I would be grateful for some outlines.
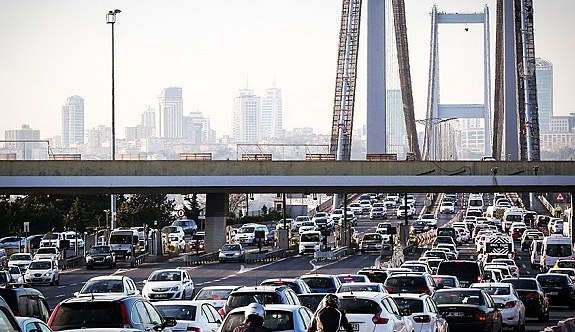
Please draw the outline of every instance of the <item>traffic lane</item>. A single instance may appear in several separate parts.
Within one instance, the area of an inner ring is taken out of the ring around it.
[[[527,318],[526,323],[526,331],[540,331],[547,327],[556,325],[558,321],[565,319],[570,318],[575,316],[575,312],[567,307],[559,306],[550,306],[549,322],[539,322],[534,318]],[[517,241],[515,244],[516,252],[515,260],[518,267],[520,267],[520,273],[521,277],[529,277],[533,278],[541,272],[535,269],[531,269],[530,260],[530,255],[529,251],[520,251],[520,246]]]

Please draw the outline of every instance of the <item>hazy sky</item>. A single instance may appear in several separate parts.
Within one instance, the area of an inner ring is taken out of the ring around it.
[[[233,97],[247,84],[260,94],[274,82],[283,92],[284,128],[311,126],[316,132],[328,133],[331,125],[341,0],[125,0],[121,1],[55,0],[0,0],[0,130],[15,129],[26,123],[42,131],[43,139],[60,133],[60,109],[68,97],[78,94],[85,99],[85,129],[111,122],[111,32],[104,15],[111,9],[120,8],[116,25],[116,107],[118,135],[124,137],[124,127],[137,125],[148,104],[157,109],[157,97],[162,89],[171,86],[183,87],[185,114],[199,110],[209,117],[218,136],[229,133]],[[575,110],[575,102],[572,97],[575,84],[575,66],[571,63],[575,53],[572,18],[575,8],[574,0],[535,0],[535,43],[537,56],[549,59],[554,65],[554,111],[556,115]],[[480,26],[459,26],[440,27],[441,102],[482,102],[482,31]],[[437,4],[440,11],[457,12],[482,11],[485,4],[490,7],[492,33],[495,33],[495,0],[405,0],[416,118],[424,118],[429,54],[429,13],[432,5]],[[355,128],[365,124],[365,49],[367,0],[364,5]]]

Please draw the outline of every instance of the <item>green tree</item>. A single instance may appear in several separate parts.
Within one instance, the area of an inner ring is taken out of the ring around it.
[[[184,211],[186,218],[198,221],[201,209],[200,204],[198,200],[197,194],[194,194],[190,195],[186,195],[184,198]]]
[[[169,199],[166,195],[158,194],[150,194],[146,195],[140,194],[135,194],[125,198],[120,202],[118,202],[118,226],[128,227],[139,226],[145,223],[152,227],[154,221],[158,221],[157,227],[160,228],[167,225],[172,221],[176,219],[173,213],[175,205],[174,200]]]

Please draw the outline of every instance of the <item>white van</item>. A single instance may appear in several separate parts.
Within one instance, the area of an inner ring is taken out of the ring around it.
[[[303,255],[303,254],[308,253],[313,253],[319,251],[321,246],[322,235],[320,231],[305,231],[300,234],[299,243],[299,253]]]
[[[470,194],[468,201],[468,208],[478,208],[482,210],[484,205],[483,199],[481,195]]]
[[[242,244],[243,245],[255,245],[259,242],[256,237],[256,232],[263,232],[262,244],[264,243],[268,235],[269,231],[267,226],[260,224],[251,223],[245,224],[239,228],[235,235],[233,240]]]
[[[531,251],[530,256],[531,269],[538,269],[540,265],[541,255],[542,248],[543,242],[542,240],[533,240],[531,244],[530,251]]]
[[[502,224],[502,229],[504,232],[508,232],[511,225],[515,222],[523,222],[523,210],[515,208],[509,208],[504,212]]]
[[[108,242],[112,250],[115,254],[117,260],[122,260],[129,261],[133,254],[139,253],[139,242],[138,231],[133,229],[127,228],[119,228],[111,231],[109,240]]]
[[[573,242],[571,238],[563,236],[562,234],[553,234],[543,239],[543,245],[541,253],[540,264],[540,269],[542,273],[545,273],[549,268],[553,267],[557,260],[562,259],[575,259],[575,256],[573,250]]]

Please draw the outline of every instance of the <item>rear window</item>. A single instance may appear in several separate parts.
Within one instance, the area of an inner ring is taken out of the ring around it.
[[[461,281],[476,282],[481,274],[478,264],[476,262],[452,261],[445,261],[441,262],[438,268],[437,274],[446,275],[452,275],[457,277]]]
[[[565,274],[565,276],[559,275],[548,275],[542,274],[544,275],[539,275],[538,274],[537,279],[542,286],[548,286],[563,285],[567,285],[568,283],[568,278]]]
[[[564,257],[572,255],[572,248],[570,244],[547,244],[547,248],[546,253],[548,256],[555,257]]]
[[[561,261],[557,262],[558,267],[565,268],[575,268],[575,261]]]
[[[339,309],[349,314],[367,314],[374,315],[381,310],[380,306],[376,302],[372,300],[367,299],[351,298],[342,298],[339,302]]]
[[[533,290],[537,289],[537,284],[535,280],[527,279],[505,279],[500,282],[505,283],[509,283],[513,285],[515,289],[528,289]]]
[[[358,276],[346,275],[348,276],[338,276],[337,278],[343,283],[360,282],[364,282],[366,281],[364,275]]]
[[[298,297],[300,301],[301,305],[302,305],[308,308],[312,311],[315,312],[318,306],[324,298],[325,294],[321,294],[317,293],[315,294],[298,294]]]
[[[264,321],[263,326],[273,331],[294,330],[294,322],[293,317],[291,312],[283,311],[270,311],[266,310],[266,315]],[[237,326],[241,325],[244,321],[244,312],[237,312],[232,314],[231,314],[225,319],[224,323],[221,328],[220,332],[232,332]]]
[[[309,278],[305,278],[304,280],[309,287],[312,288],[332,288],[335,286],[333,281],[329,278],[320,278],[313,277]]]
[[[448,236],[452,237],[455,236],[455,230],[453,228],[447,229],[441,229],[441,228],[437,230],[437,236]]]
[[[419,299],[406,298],[402,298],[394,297],[394,299],[397,305],[400,310],[401,311],[406,308],[410,309],[412,313],[419,313],[424,311],[423,301]]]
[[[386,281],[387,275],[385,272],[379,271],[359,271],[358,274],[366,275],[371,282],[378,282],[382,283]]]
[[[230,289],[202,289],[197,295],[195,299],[198,300],[223,300],[227,299],[232,290]]]
[[[124,327],[120,308],[120,303],[112,302],[80,302],[76,303],[62,303],[54,316],[51,328],[55,331],[71,329],[90,328],[120,328]]]
[[[377,234],[367,234],[363,236],[363,241],[381,241],[382,239],[381,235]]]
[[[247,306],[248,304],[256,302],[264,305],[267,304],[282,304],[282,300],[279,295],[274,292],[268,292],[266,293],[257,293],[233,294],[229,296],[228,301],[228,307],[235,308],[243,306]]]
[[[446,287],[456,287],[456,282],[454,278],[450,278],[444,277],[433,276],[433,280],[434,279],[436,283],[440,283],[444,285]]]
[[[504,287],[486,286],[473,286],[473,288],[479,288],[483,290],[489,294],[490,295],[510,295],[510,288],[508,287]]]
[[[194,305],[157,305],[156,308],[160,313],[164,317],[174,317],[178,320],[187,320],[194,321],[196,318],[196,313],[197,307]]]
[[[385,284],[386,286],[395,287],[409,287],[426,286],[426,284],[422,277],[413,277],[401,276],[399,277],[391,277],[386,280]]]
[[[437,292],[433,295],[433,299],[438,305],[447,304],[463,304],[484,305],[483,297],[480,291],[472,290],[455,290],[453,291]]]

